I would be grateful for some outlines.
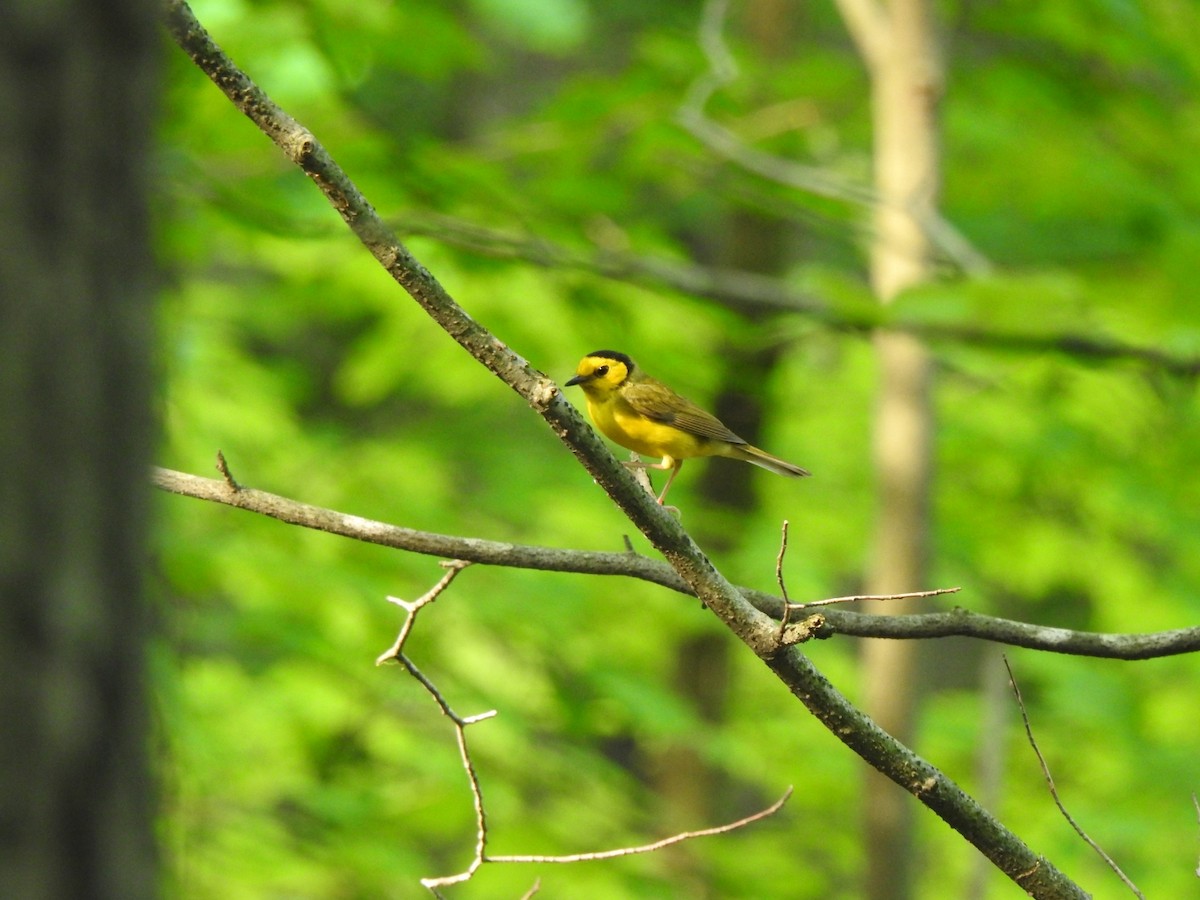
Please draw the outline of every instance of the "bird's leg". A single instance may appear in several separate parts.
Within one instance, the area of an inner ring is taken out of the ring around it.
[[[668,491],[679,472],[682,466],[682,460],[671,460],[671,472],[661,493],[656,500],[660,506],[664,505],[664,501]],[[656,468],[666,468],[666,464],[670,458],[666,456],[663,461],[663,465],[656,466]]]
[[[664,456],[660,463],[650,463],[639,459],[622,462],[627,467],[633,469],[641,469],[670,470],[670,474],[660,495],[656,498],[658,503],[662,506],[666,495],[682,464],[682,460],[677,460],[669,456]]]

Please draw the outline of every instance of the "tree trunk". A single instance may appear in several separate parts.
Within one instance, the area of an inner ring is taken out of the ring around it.
[[[875,189],[878,195],[871,252],[871,282],[882,304],[930,276],[931,247],[923,226],[935,207],[940,176],[936,124],[940,76],[925,0],[888,0],[886,4],[843,2],[843,10],[872,73]],[[930,360],[922,343],[904,334],[880,332],[875,339],[881,379],[873,447],[879,487],[879,508],[867,586],[869,593],[905,592],[925,586],[927,569],[933,422],[930,397]],[[901,900],[912,895],[914,864],[911,842],[910,807],[906,795],[883,776],[872,771],[867,778],[865,801],[865,835],[868,863],[865,896],[874,900]],[[872,641],[864,646],[865,708],[889,733],[910,743],[919,687],[917,678],[919,641]],[[869,611],[895,615],[911,611],[911,603],[888,603],[886,610],[873,606]]]
[[[8,213],[0,223],[0,594],[0,896],[15,898],[143,898],[157,893],[143,655],[148,619],[142,582],[152,424],[148,411],[152,271],[147,222],[147,172],[154,106],[157,47],[154,5],[138,0],[98,4],[84,0],[12,0],[0,16],[0,182]]]

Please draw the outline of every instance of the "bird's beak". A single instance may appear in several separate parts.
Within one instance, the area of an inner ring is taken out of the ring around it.
[[[572,386],[580,384],[589,379],[592,376],[584,375],[577,375],[569,379],[565,384],[565,386]]]

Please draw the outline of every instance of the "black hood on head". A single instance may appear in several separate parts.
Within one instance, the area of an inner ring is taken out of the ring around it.
[[[595,357],[609,359],[624,364],[628,373],[632,374],[636,365],[629,356],[623,353],[612,350],[597,350],[588,354],[589,357]]]

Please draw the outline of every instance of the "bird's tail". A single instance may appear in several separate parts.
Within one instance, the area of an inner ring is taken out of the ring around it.
[[[771,455],[760,449],[748,444],[741,444],[730,447],[730,455],[754,464],[780,475],[791,477],[811,476],[809,471]]]

